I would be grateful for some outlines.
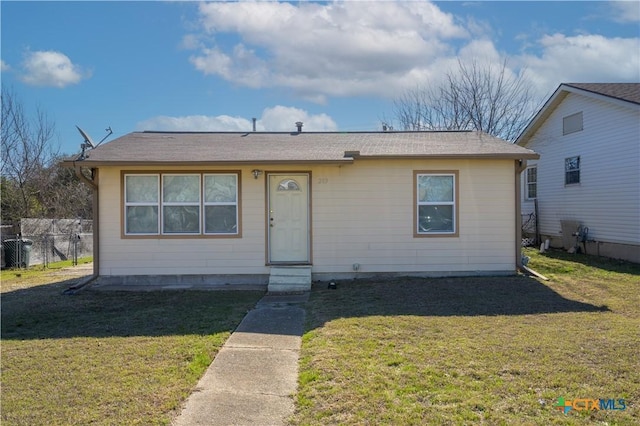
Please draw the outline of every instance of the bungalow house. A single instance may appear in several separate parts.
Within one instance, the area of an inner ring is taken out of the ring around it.
[[[538,210],[538,232],[543,240],[549,239],[551,246],[585,250],[589,254],[594,254],[640,262],[640,83],[569,83],[560,85],[516,140],[517,145],[534,150],[540,154],[540,159],[529,162],[522,183],[522,210],[524,214]]]
[[[132,132],[63,163],[76,169],[94,189],[94,262],[96,285],[122,283],[155,286],[212,286],[230,284],[269,284],[269,291],[298,290],[309,287],[311,281],[376,276],[435,276],[491,274],[514,274],[520,261],[519,210],[520,174],[527,160],[539,158],[535,152],[480,132],[303,132],[286,133],[252,133]]]

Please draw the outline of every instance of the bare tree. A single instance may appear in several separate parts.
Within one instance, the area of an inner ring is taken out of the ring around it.
[[[3,87],[1,94],[1,123],[0,130],[2,159],[1,168],[1,202],[2,222],[16,224],[21,218],[30,217],[50,218],[61,217],[91,217],[91,193],[79,180],[71,170],[62,169],[58,162],[60,158],[58,145],[54,142],[55,126],[41,109],[37,108],[31,120],[27,114],[22,104],[17,98],[14,92]]]
[[[426,130],[479,130],[510,141],[514,140],[530,120],[537,107],[530,84],[525,75],[511,76],[508,70],[506,60],[500,66],[482,65],[476,61],[466,64],[459,59],[457,69],[446,72],[445,81],[441,85],[415,88],[406,92],[394,101],[393,113],[400,128],[417,131]]]

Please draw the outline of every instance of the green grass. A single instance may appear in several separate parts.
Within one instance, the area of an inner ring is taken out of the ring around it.
[[[33,286],[34,285],[48,284],[66,274],[70,277],[78,275],[73,271],[74,267],[71,260],[51,262],[46,269],[43,265],[33,265],[28,268],[18,268],[2,269],[0,272],[0,281],[2,284],[2,292],[6,292],[16,288]],[[93,257],[78,258],[78,265],[90,264],[93,260]]]
[[[529,249],[530,267],[552,279],[542,282],[526,276],[397,280],[393,282],[339,282],[337,291],[315,286],[307,306],[307,322],[302,347],[296,411],[290,422],[298,425],[332,424],[495,424],[506,425],[589,424],[632,425],[640,422],[640,265],[587,256],[553,252],[543,256]],[[581,398],[625,399],[627,407],[624,411],[572,411],[565,415],[553,408],[560,396],[569,400]]]
[[[246,313],[263,294],[259,292],[175,291],[139,293],[98,292],[84,291],[72,297],[61,293],[76,279],[65,279],[64,269],[54,267],[52,271],[2,271],[2,340],[1,417],[3,425],[138,424],[142,425],[169,424],[221,346]]]
[[[543,255],[528,249],[531,267],[551,279],[544,282],[522,276],[399,280],[392,282],[339,282],[337,291],[315,285],[307,307],[307,322],[302,347],[296,411],[291,424],[415,424],[582,425],[593,424],[628,425],[640,423],[640,265],[556,251]],[[51,264],[49,271],[36,267],[27,270],[2,271],[2,300],[1,419],[3,425],[133,424],[169,424],[212,359],[245,313],[262,295],[258,292],[213,292],[179,291],[148,293],[81,292],[71,297],[61,293],[77,279],[70,265]],[[565,416],[554,408],[558,398],[624,398],[628,408],[623,411],[572,411]]]

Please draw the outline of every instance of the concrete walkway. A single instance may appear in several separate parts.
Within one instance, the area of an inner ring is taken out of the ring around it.
[[[294,410],[293,396],[297,388],[298,362],[305,312],[300,305],[308,300],[309,292],[301,295],[265,295],[245,317],[221,349],[190,397],[179,417],[174,422],[174,426],[208,425],[283,425]]]

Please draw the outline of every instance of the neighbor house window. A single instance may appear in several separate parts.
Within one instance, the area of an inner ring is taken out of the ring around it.
[[[580,183],[580,156],[576,156],[574,157],[570,157],[565,159],[565,185],[575,184]]]
[[[583,115],[582,111],[577,113],[563,117],[563,135],[565,135],[583,130]]]
[[[533,166],[526,169],[526,199],[533,199],[537,198],[537,166]]]
[[[415,234],[419,236],[444,235],[457,235],[457,172],[415,172],[416,207],[415,216]]]
[[[181,235],[190,236],[205,235],[209,236],[222,235],[239,235],[239,218],[238,173],[174,173],[140,174],[124,174],[124,234],[128,236],[163,235]]]

